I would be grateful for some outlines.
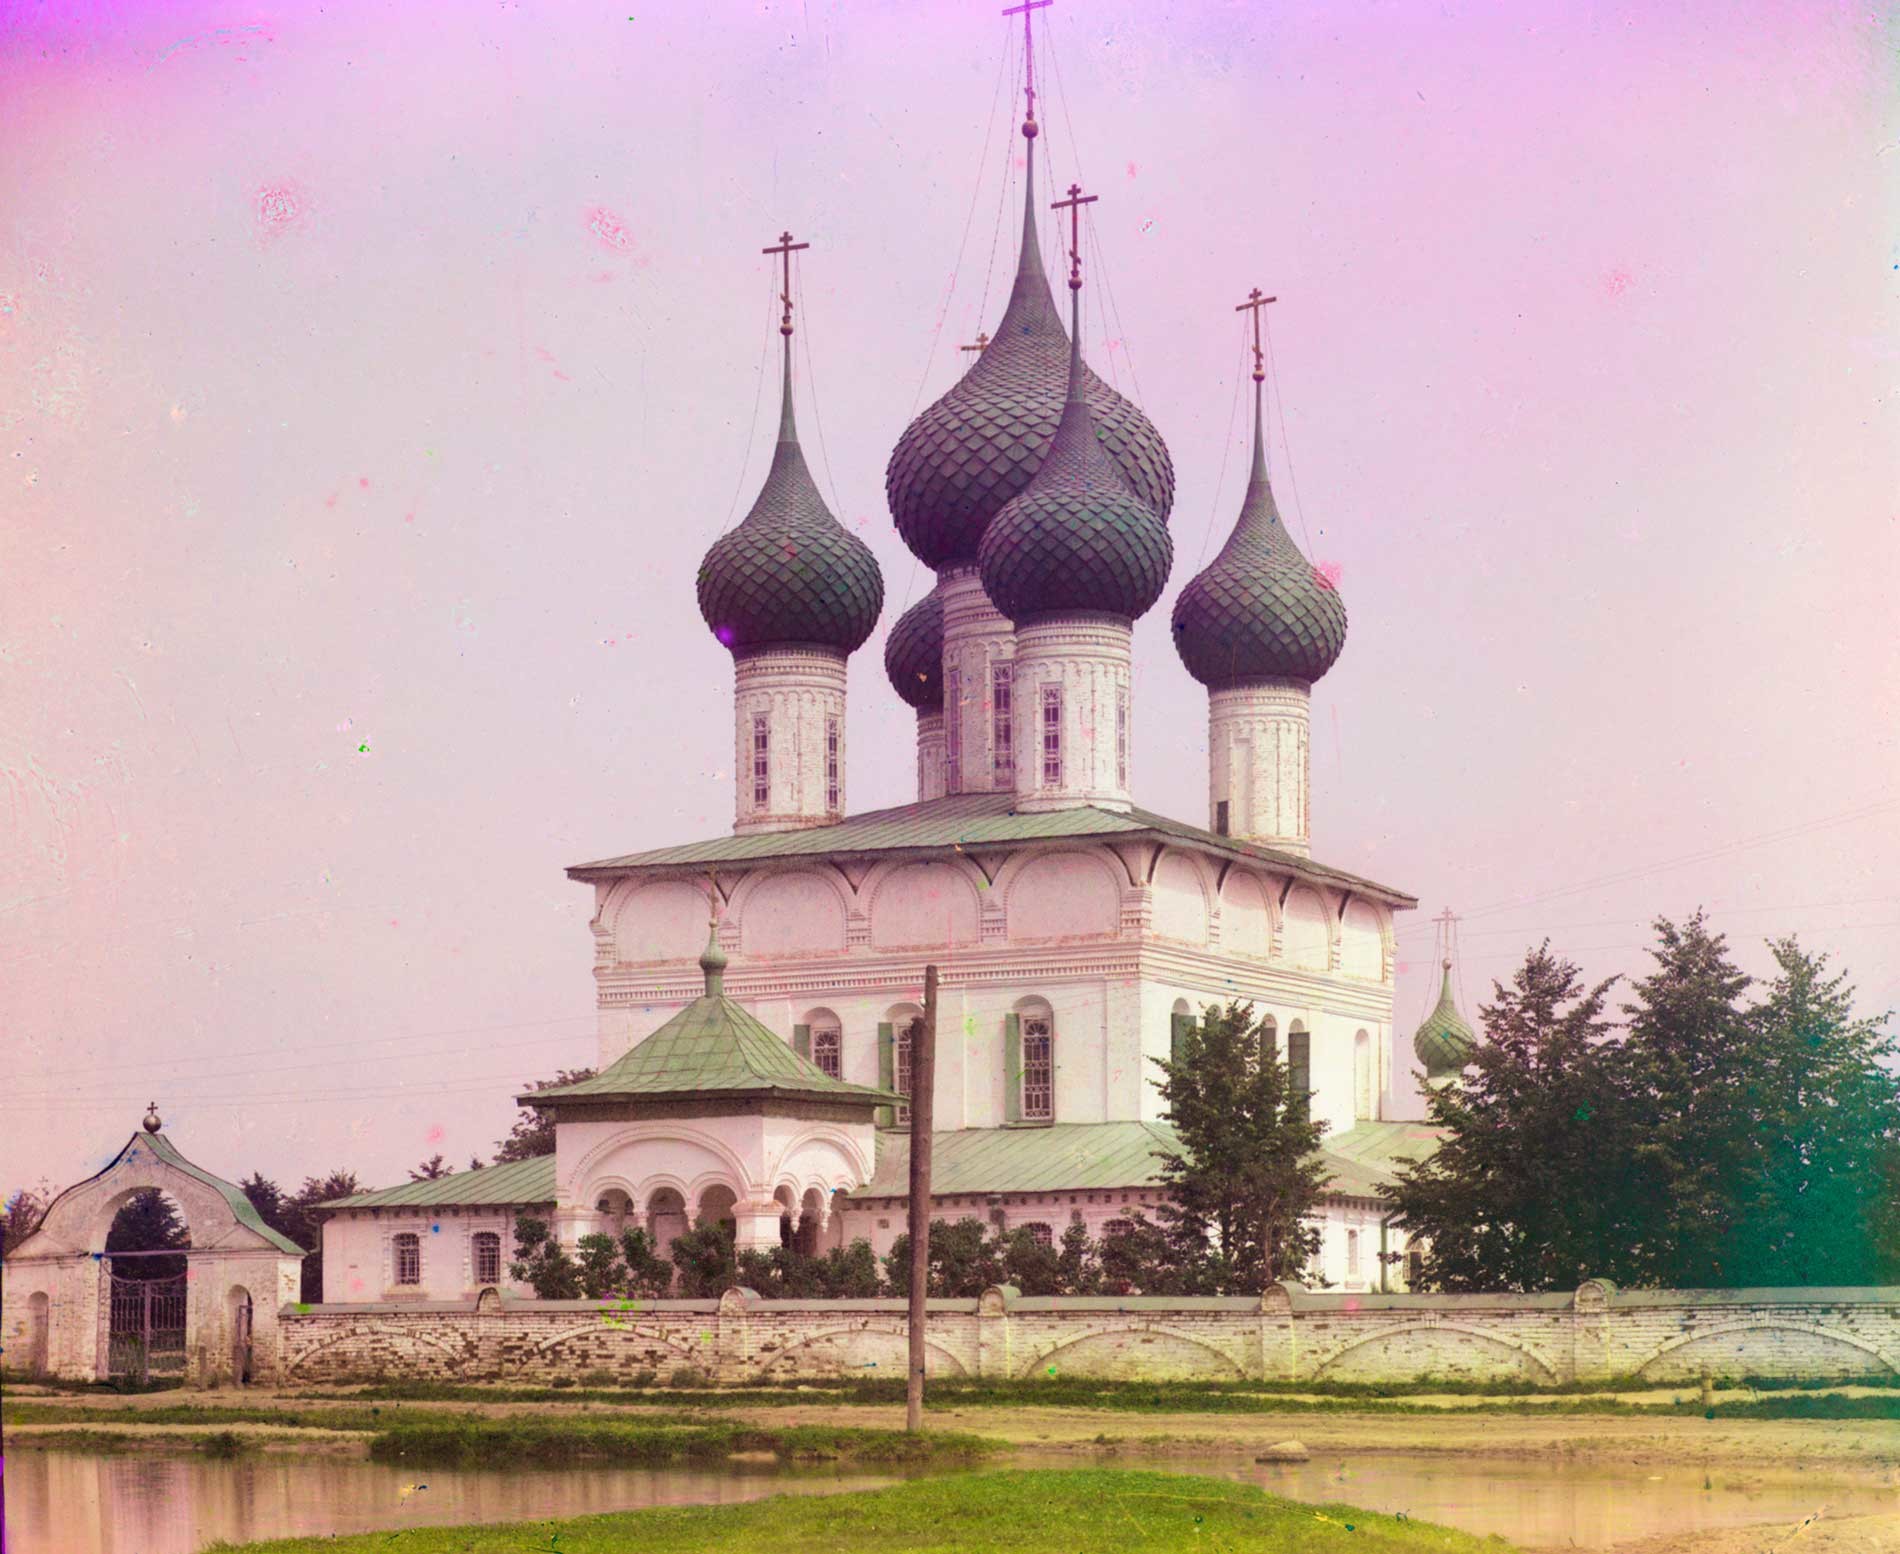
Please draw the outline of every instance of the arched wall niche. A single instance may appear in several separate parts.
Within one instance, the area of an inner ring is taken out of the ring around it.
[[[1086,850],[1053,850],[1037,853],[999,877],[998,888],[1003,888],[1008,937],[1014,941],[1113,936],[1119,931],[1121,890],[1110,863]]]
[[[1380,981],[1384,973],[1383,925],[1380,914],[1370,903],[1355,899],[1346,909],[1341,922],[1341,970],[1344,975],[1371,981]]]
[[[918,862],[898,865],[881,874],[868,890],[871,942],[877,948],[968,945],[978,943],[980,906],[977,888],[966,871],[951,863]]]
[[[1221,943],[1223,950],[1261,960],[1269,958],[1272,933],[1272,914],[1268,894],[1259,877],[1248,870],[1234,869],[1228,874],[1221,891]]]
[[[1295,886],[1287,894],[1284,911],[1284,942],[1286,959],[1295,969],[1323,971],[1330,966],[1330,917],[1318,893],[1304,886]]]
[[[707,943],[710,912],[706,888],[683,881],[658,881],[643,884],[628,880],[615,888],[601,917],[611,937],[618,962],[645,963],[694,959],[701,953]]]
[[[846,941],[846,902],[838,883],[814,870],[791,870],[756,876],[736,896],[733,909],[743,951],[748,956],[793,955],[842,951]]]
[[[1193,858],[1180,852],[1164,851],[1157,861],[1151,881],[1154,931],[1157,935],[1193,944],[1205,944],[1208,938],[1209,910],[1208,892],[1201,870]]]

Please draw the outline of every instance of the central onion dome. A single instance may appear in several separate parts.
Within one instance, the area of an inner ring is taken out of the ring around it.
[[[957,384],[910,423],[892,452],[885,479],[895,524],[912,553],[932,568],[975,562],[985,530],[1004,505],[1024,491],[1051,449],[1069,385],[1069,342],[1050,295],[1034,230],[1034,123],[1024,126],[1028,142],[1023,238],[1015,284],[996,335]],[[1165,523],[1174,497],[1174,474],[1166,444],[1144,414],[1084,366],[1080,385],[1102,447],[1118,468],[1128,490]]]
[[[798,442],[793,415],[788,331],[780,430],[770,471],[746,518],[716,541],[701,563],[697,591],[701,613],[719,641],[738,658],[770,648],[809,646],[849,655],[869,638],[883,606],[883,579],[871,550],[837,521],[815,486]]]
[[[1443,1083],[1455,1077],[1470,1063],[1478,1041],[1476,1033],[1457,1008],[1451,989],[1451,960],[1443,961],[1444,975],[1440,1001],[1414,1034],[1414,1052],[1426,1068],[1427,1081]]]
[[[1078,331],[1071,341],[1067,396],[1049,449],[1022,493],[1009,501],[984,531],[978,554],[984,588],[995,607],[1017,623],[1055,612],[1105,613],[1132,621],[1152,607],[1165,587],[1172,560],[1172,542],[1162,519],[1131,490],[1121,468],[1099,439],[1086,397]],[[1072,325],[1079,326],[1079,278],[1071,277]]]
[[[1347,625],[1345,606],[1336,588],[1316,571],[1285,528],[1268,480],[1261,426],[1261,379],[1256,372],[1253,471],[1238,520],[1217,558],[1184,588],[1174,604],[1172,622],[1177,649],[1191,676],[1212,690],[1271,676],[1315,682],[1329,670],[1344,647]]]
[[[940,710],[943,702],[943,609],[941,595],[935,589],[901,615],[887,638],[884,657],[887,676],[901,699],[920,712]]]

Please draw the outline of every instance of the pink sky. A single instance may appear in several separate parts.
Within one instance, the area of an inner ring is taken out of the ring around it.
[[[0,26],[0,811],[0,1187],[96,1170],[155,1096],[180,1146],[211,1169],[297,1179],[339,1166],[381,1185],[438,1148],[460,1165],[506,1131],[519,1082],[594,1060],[589,893],[562,866],[729,828],[730,668],[693,604],[697,559],[762,477],[774,408],[760,355],[776,345],[765,245],[786,226],[804,239],[800,423],[821,482],[885,567],[886,619],[851,671],[849,799],[860,810],[914,797],[912,721],[881,675],[883,630],[930,582],[893,533],[881,488],[890,445],[1001,310],[1019,195],[1002,187],[1016,109],[994,95],[1010,34],[991,4],[705,7],[396,7],[14,6]],[[1179,478],[1171,593],[1137,628],[1136,794],[1150,808],[1205,820],[1205,701],[1168,644],[1167,607],[1231,524],[1241,491],[1239,301],[1254,284],[1276,293],[1274,478],[1297,535],[1340,576],[1352,634],[1314,699],[1314,853],[1421,897],[1401,926],[1400,1050],[1432,999],[1430,914],[1463,911],[1466,1010],[1545,933],[1594,976],[1641,970],[1649,917],[1707,906],[1754,972],[1771,932],[1835,951],[1873,1010],[1900,1003],[1900,511],[1894,23],[1850,5],[1153,5],[1058,0],[1044,60],[1046,171],[1097,191],[1085,347],[1168,436]]]

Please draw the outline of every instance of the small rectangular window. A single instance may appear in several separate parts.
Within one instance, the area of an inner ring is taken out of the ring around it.
[[[1048,1120],[1053,1118],[1053,1075],[1051,1022],[1046,1018],[1033,1017],[1022,1020],[1022,1118],[1029,1120]]]
[[[1003,664],[992,667],[992,706],[994,737],[994,771],[999,782],[1006,783],[1013,779],[1013,717],[1012,713],[1013,665]]]
[[[838,719],[833,718],[826,721],[826,780],[828,809],[836,813],[841,807],[841,737]]]
[[[1125,792],[1129,784],[1129,702],[1127,689],[1118,689],[1116,709],[1116,739],[1118,787]]]
[[[954,794],[961,792],[961,741],[960,672],[956,667],[950,667],[945,671],[944,694],[946,793]]]
[[[420,1284],[420,1244],[418,1235],[411,1233],[403,1233],[395,1236],[392,1243],[394,1282],[398,1286]]]
[[[1347,1267],[1348,1276],[1356,1276],[1360,1270],[1360,1233],[1356,1230],[1347,1230],[1346,1235]]]
[[[1059,685],[1050,684],[1043,687],[1042,700],[1042,782],[1044,786],[1059,786],[1062,782],[1062,691]]]
[[[497,1285],[501,1279],[500,1236],[493,1232],[478,1232],[472,1238],[472,1259],[474,1283],[478,1285]]]
[[[817,1028],[812,1031],[812,1060],[819,1069],[833,1079],[841,1079],[841,1032],[834,1028]]]
[[[1230,801],[1222,799],[1216,802],[1215,829],[1217,835],[1226,836],[1230,834]]]
[[[753,718],[752,774],[753,790],[753,805],[755,809],[765,809],[769,802],[770,762],[770,731],[767,717],[761,713]]]

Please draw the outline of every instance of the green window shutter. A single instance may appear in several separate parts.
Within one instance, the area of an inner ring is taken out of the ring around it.
[[[878,1086],[888,1091],[894,1088],[895,1077],[894,1028],[890,1022],[880,1022],[877,1027],[878,1059]],[[894,1109],[888,1105],[877,1109],[876,1124],[880,1127],[891,1127],[894,1122]]]
[[[809,1061],[811,1057],[811,1028],[809,1024],[798,1024],[793,1026],[793,1049],[798,1056]]]
[[[1176,1065],[1183,1063],[1184,1059],[1186,1037],[1194,1022],[1191,1016],[1183,1013],[1174,1013],[1171,1018],[1169,1061]]]
[[[1311,1087],[1310,1062],[1310,1034],[1302,1031],[1295,1031],[1288,1034],[1288,1059],[1289,1109],[1303,1121],[1309,1116]]]
[[[1005,1016],[1004,1031],[1005,1122],[1021,1121],[1022,1055],[1020,1015],[1012,1013]]]

